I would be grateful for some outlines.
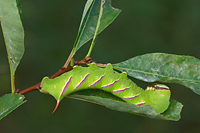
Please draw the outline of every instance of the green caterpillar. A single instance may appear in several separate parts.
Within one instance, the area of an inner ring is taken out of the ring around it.
[[[73,92],[78,91],[84,89],[100,89],[109,92],[118,97],[124,100],[125,102],[137,105],[137,106],[148,105],[152,106],[155,112],[160,113],[164,112],[168,107],[169,105],[170,93],[171,95],[169,88],[166,86],[161,84],[151,85],[153,86],[148,86],[146,90],[143,89],[139,87],[133,82],[129,79],[127,77],[127,73],[125,72],[119,73],[113,70],[112,66],[111,64],[107,64],[106,68],[101,68],[97,67],[95,63],[91,63],[89,67],[74,66],[72,70],[68,72],[63,74],[60,76],[53,79],[49,79],[48,77],[44,77],[41,83],[41,92],[50,94],[51,95],[57,100],[57,104],[53,112],[51,113],[54,113],[58,106],[61,100],[66,96]]]

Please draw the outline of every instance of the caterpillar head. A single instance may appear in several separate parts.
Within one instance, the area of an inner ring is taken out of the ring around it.
[[[163,113],[168,107],[170,102],[169,101],[171,93],[170,92],[169,87],[165,86],[167,85],[159,84],[155,84],[151,86],[148,86],[146,90],[145,91],[147,95],[147,100],[145,100],[149,103],[148,104],[152,106],[155,111],[155,112],[159,113]]]

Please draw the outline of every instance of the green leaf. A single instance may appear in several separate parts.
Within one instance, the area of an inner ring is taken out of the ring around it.
[[[118,70],[123,71],[125,70],[128,74],[129,75],[135,78],[148,82],[153,82],[157,81],[165,83],[177,83],[185,86],[189,88],[194,92],[198,94],[200,94],[200,60],[195,58],[191,56],[180,55],[176,55],[163,53],[151,53],[149,54],[141,55],[116,64],[113,64],[113,68]]]
[[[23,95],[17,94],[5,94],[4,96],[0,97],[0,120],[4,117],[10,113],[15,109],[21,105],[25,102],[27,101],[23,101],[24,97]]]
[[[6,47],[8,55],[8,58],[10,66],[11,75],[12,91],[14,94],[14,75],[17,67],[23,55],[24,51],[24,32],[17,6],[16,1],[17,0],[0,0],[0,19],[4,37]]]
[[[155,112],[152,107],[148,105],[144,105],[139,107],[133,104],[128,104],[130,103],[123,102],[123,100],[107,92],[100,90],[81,90],[66,97],[77,99],[86,101],[101,105],[113,110],[124,112],[132,113],[134,114],[152,118],[157,119],[169,120],[178,121],[180,118],[180,113],[182,109],[182,104],[174,100],[171,100],[170,103],[169,107],[164,113],[160,114]]]
[[[111,5],[111,1],[110,0],[106,0],[104,4],[103,1],[105,0],[88,0],[85,6],[81,22],[78,33],[77,38],[74,45],[74,53],[82,46],[87,42],[94,37],[95,31],[96,30],[99,17],[101,8],[102,7],[101,5],[103,2],[103,10],[100,22],[100,25],[97,34],[98,34],[104,30],[119,14],[121,11],[121,10],[113,8]]]

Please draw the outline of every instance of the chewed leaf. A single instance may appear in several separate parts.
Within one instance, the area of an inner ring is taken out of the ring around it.
[[[155,112],[151,106],[147,105],[139,106],[141,107],[131,104],[127,103],[115,96],[101,90],[83,90],[74,93],[68,96],[67,97],[90,102],[101,105],[113,110],[124,112],[132,113],[138,115],[144,116],[157,119],[169,120],[178,121],[180,118],[180,113],[182,109],[183,105],[180,103],[174,100],[170,100],[170,104],[167,110],[161,114]]]
[[[191,56],[180,55],[176,55],[163,53],[149,53],[151,54],[146,54],[139,56],[134,57],[125,61],[115,64],[113,64],[113,68],[118,70],[123,71],[125,70],[128,74],[129,75],[135,78],[148,82],[153,82],[157,81],[165,83],[177,83],[185,86],[189,88],[194,92],[198,94],[200,94],[200,60]]]

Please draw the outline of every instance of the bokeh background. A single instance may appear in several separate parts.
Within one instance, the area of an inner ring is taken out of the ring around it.
[[[96,62],[107,63],[117,63],[138,55],[155,52],[161,52],[185,55],[190,55],[200,59],[200,1],[188,0],[112,0],[112,6],[121,9],[122,11],[115,21],[99,35],[91,56]],[[128,132],[171,133],[175,132],[194,133],[200,132],[199,126],[200,124],[200,96],[199,96],[183,86],[175,84],[166,84],[171,88],[172,94],[172,98],[184,104],[181,116],[182,117],[178,122],[170,121],[157,120],[122,112],[114,111],[98,105],[82,101],[65,98],[61,103],[55,114],[51,114],[56,102],[53,97],[36,91],[25,95],[27,102],[0,121],[0,132],[5,133],[42,133],[46,132],[91,133],[107,133]],[[82,14],[86,0],[60,0],[56,1],[42,0],[21,0],[22,7],[23,11],[22,16],[25,33],[25,46],[26,50],[19,66],[16,72],[16,87],[22,90],[35,84],[41,81],[42,77],[51,75],[61,68],[69,54],[75,41]],[[0,34],[0,96],[10,92],[10,77],[5,45],[4,44],[2,32]],[[77,52],[75,59],[80,60],[86,55],[89,47],[89,43]],[[147,83],[133,79],[142,88],[153,83]]]

